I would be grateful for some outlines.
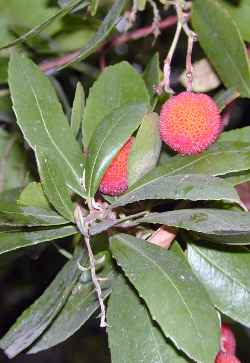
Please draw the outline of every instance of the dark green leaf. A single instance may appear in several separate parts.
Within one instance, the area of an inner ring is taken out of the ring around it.
[[[6,231],[0,232],[0,254],[1,254],[22,248],[33,246],[46,242],[66,237],[71,236],[77,233],[76,227],[71,226],[64,226],[48,229],[44,229],[33,231],[24,231],[20,230],[9,232]]]
[[[194,272],[206,288],[210,295],[212,301],[216,307],[228,316],[246,326],[250,327],[250,283],[249,279],[250,269],[250,253],[246,248],[240,247],[223,249],[213,249],[195,245],[189,243],[188,248],[188,259]]]
[[[161,74],[159,58],[159,53],[155,53],[147,65],[144,72],[143,77],[149,93],[150,97],[150,102],[152,106],[153,110],[157,102],[158,97],[154,89],[160,82],[160,78]]]
[[[113,207],[121,206],[124,205],[142,200],[151,199],[159,199],[190,200],[194,201],[203,200],[220,200],[232,203],[242,204],[234,188],[227,182],[219,178],[205,175],[192,174],[190,175],[184,175],[164,176],[156,178],[142,184],[141,185],[140,181],[132,186],[127,193],[117,198],[113,204]]]
[[[162,224],[181,228],[189,231],[193,231],[206,236],[205,239],[210,239],[223,244],[250,244],[250,212],[242,212],[219,209],[196,209],[186,209],[160,213],[154,213],[139,220],[136,222]]]
[[[128,182],[129,186],[133,185],[137,181],[154,168],[159,158],[161,147],[161,142],[159,128],[159,116],[155,113],[147,113],[144,118],[140,127],[138,131],[129,156],[128,169]]]
[[[53,281],[38,300],[37,300],[19,317],[17,321],[0,341],[0,346],[5,352],[9,358],[12,358],[28,347],[31,344],[39,337],[48,326],[54,318],[63,307],[75,284],[80,274],[80,273],[77,263],[81,260],[83,255],[81,251],[78,250],[73,259],[66,264]]]
[[[206,174],[216,176],[247,170],[250,168],[250,145],[245,143],[234,142],[219,142],[214,145],[208,150],[195,156],[185,156],[185,157],[178,155],[167,159],[166,163],[156,168],[136,184],[138,185],[143,185],[151,181],[164,176],[187,174]],[[221,140],[223,141],[223,135]]]
[[[108,328],[109,346],[111,351],[112,363],[119,363],[124,362],[135,363],[142,362],[143,356],[143,363],[165,362],[178,363],[183,363],[188,362],[172,346],[168,340],[163,335],[158,327],[152,321],[145,307],[131,286],[129,286],[126,280],[120,276],[114,284],[108,307]]]
[[[85,174],[86,188],[88,196],[93,197],[97,190],[102,177],[106,169],[116,155],[131,135],[139,126],[147,110],[147,105],[143,104],[130,104],[121,107],[105,117],[96,130],[89,145],[88,154],[86,162],[86,172]]]
[[[199,38],[199,42],[227,88],[233,88],[239,91],[242,97],[250,97],[250,72],[247,52],[239,31],[237,27],[228,13],[216,0],[196,0],[193,2],[192,21]]]
[[[149,97],[144,82],[139,74],[131,65],[126,62],[122,62],[113,66],[107,67],[94,84],[90,91],[86,104],[84,115],[83,132],[83,143],[85,147],[88,147],[92,136],[102,119],[121,106],[130,103],[149,103]]]
[[[76,332],[91,316],[100,306],[97,298],[96,291],[93,287],[93,283],[86,283],[80,278],[78,282],[75,286],[63,308],[46,331],[27,353],[35,353],[47,349],[64,341]],[[112,272],[110,263],[105,269],[100,271],[100,276],[109,280],[101,284],[103,300],[109,296],[111,292]],[[85,261],[86,265],[87,261]]]
[[[149,309],[153,319],[159,324],[165,336],[170,338],[178,348],[182,350],[197,362],[202,363],[209,363],[213,362],[219,346],[219,321],[218,316],[211,304],[208,296],[205,290],[193,273],[184,256],[170,250],[168,251],[147,242],[125,234],[119,234],[111,238],[111,248],[113,254],[129,279],[137,289],[140,295],[145,301]]]
[[[75,96],[72,109],[71,120],[71,127],[74,134],[76,138],[81,127],[83,120],[83,115],[85,103],[85,95],[84,90],[82,84],[78,82],[75,93]]]
[[[37,67],[28,59],[15,53],[11,58],[9,72],[9,80],[14,109],[17,119],[18,124],[23,132],[25,138],[34,150],[38,147],[44,148],[48,156],[56,160],[63,170],[64,176],[69,187],[81,195],[83,195],[81,184],[83,157],[79,146],[75,140],[69,125],[50,82]]]
[[[58,212],[60,214],[67,220],[74,222],[73,213],[74,209],[74,205],[71,199],[69,191],[66,186],[66,182],[64,178],[63,171],[57,163],[56,161],[51,158],[48,158],[47,154],[42,150],[37,149],[36,154],[38,167],[43,189],[47,197],[50,202]]]
[[[37,226],[45,226],[66,224],[69,222],[52,210],[44,209],[33,207],[25,207],[19,206],[14,203],[8,203],[0,202],[0,226],[30,226],[28,227]]]
[[[85,46],[81,48],[79,52],[76,52],[67,63],[62,66],[64,67],[58,67],[58,69],[67,67],[72,64],[79,61],[84,59],[94,52],[103,43],[110,33],[118,21],[121,14],[126,4],[127,0],[116,0],[108,13],[94,36],[89,40]]]

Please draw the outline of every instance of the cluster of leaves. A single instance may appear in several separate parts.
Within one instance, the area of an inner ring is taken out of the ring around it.
[[[108,304],[108,335],[113,362],[189,362],[212,363],[219,349],[220,312],[250,328],[250,257],[248,247],[250,243],[250,215],[242,203],[235,189],[235,185],[250,180],[250,127],[223,133],[218,141],[205,152],[196,156],[173,155],[165,148],[161,148],[157,111],[161,102],[152,89],[160,80],[159,56],[155,53],[141,76],[128,62],[121,62],[107,68],[93,84],[86,101],[81,83],[77,85],[72,111],[69,119],[64,113],[52,83],[33,62],[18,50],[10,56],[7,50],[3,62],[3,71],[8,63],[9,73],[2,71],[4,82],[7,78],[16,120],[25,141],[34,152],[40,180],[35,182],[26,164],[26,154],[19,151],[21,145],[19,136],[2,131],[0,135],[2,178],[0,200],[0,254],[13,253],[17,250],[72,236],[73,254],[43,294],[20,317],[0,341],[0,346],[10,358],[25,350],[28,354],[47,349],[65,340],[79,329],[100,306],[88,267],[89,261],[74,219],[75,207],[96,197],[101,179],[113,158],[131,135],[135,137],[128,168],[129,189],[124,195],[114,198],[97,195],[108,203],[107,209],[115,213],[116,218],[96,219],[90,227],[91,243],[96,252],[97,270],[104,300],[111,294]],[[3,30],[2,46],[6,49],[16,44],[29,55],[30,48],[47,53],[54,52],[53,45],[60,45],[59,53],[81,47],[70,59],[68,66],[92,54],[107,37],[117,22],[125,6],[125,0],[116,0],[102,22],[95,21],[67,32],[67,21],[78,25],[77,11],[90,5],[82,1],[60,1],[62,8],[48,8],[42,0],[29,20],[23,0],[0,1],[0,8],[6,10],[1,26]],[[247,0],[237,10],[222,1],[208,0],[193,0],[192,21],[202,47],[225,85],[225,89],[216,98],[221,109],[234,97],[250,97],[250,77],[249,62],[243,40],[250,40],[249,28],[243,22]],[[168,251],[145,241],[155,229],[155,225],[164,225],[176,228],[176,240]],[[92,16],[97,11],[98,2],[91,0]],[[84,45],[82,36],[82,31],[87,38]],[[62,23],[62,15],[69,19]],[[30,7],[35,2],[26,0]]]

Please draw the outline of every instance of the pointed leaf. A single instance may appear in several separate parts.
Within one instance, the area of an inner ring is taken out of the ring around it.
[[[203,200],[222,200],[231,203],[236,203],[242,206],[240,199],[234,188],[227,182],[219,178],[205,175],[193,174],[189,175],[183,175],[165,176],[153,179],[141,185],[141,181],[140,181],[132,186],[127,193],[117,198],[113,204],[113,207],[121,206],[124,205],[142,200],[151,199],[159,199],[190,200],[194,201]]]
[[[14,110],[16,115],[18,124],[22,131],[26,140],[34,150],[39,146],[43,147],[46,151],[48,157],[52,157],[57,160],[58,164],[62,167],[67,184],[72,190],[77,191],[81,196],[83,193],[80,181],[82,174],[83,157],[79,146],[75,140],[69,125],[63,112],[54,90],[50,82],[34,64],[28,59],[18,54],[14,54],[11,58],[9,70],[9,81]]]
[[[153,318],[160,326],[165,336],[170,338],[176,346],[197,362],[202,363],[212,363],[218,350],[219,344],[219,321],[218,316],[211,304],[208,296],[205,290],[193,273],[184,256],[181,256],[171,250],[167,251],[132,236],[124,234],[120,234],[111,237],[111,248],[113,254],[129,279],[137,289],[140,295],[145,301]]]
[[[90,91],[86,104],[84,113],[83,134],[83,143],[86,148],[89,145],[91,138],[97,127],[104,118],[116,109],[123,105],[130,103],[149,103],[149,96],[142,78],[134,68],[126,62],[122,62],[112,66],[107,67],[94,84]]]
[[[186,209],[160,213],[153,213],[137,221],[137,223],[151,223],[162,224],[170,226],[178,227],[185,230],[197,232],[203,236],[203,239],[215,241],[224,244],[250,244],[250,212],[242,212],[218,209],[201,209],[197,208],[195,209]]]
[[[82,258],[82,251],[78,250],[73,259],[66,264],[39,299],[38,299],[26,310],[23,313],[7,333],[0,341],[0,346],[5,352],[9,358],[12,358],[25,349],[37,339],[48,326],[64,305],[74,286],[80,274],[80,271],[77,264]]]
[[[74,235],[78,232],[76,228],[72,226],[62,226],[64,227],[59,227],[51,229],[45,229],[33,231],[25,231],[19,230],[10,232],[6,231],[0,232],[0,254],[31,246],[34,246],[46,242],[66,237]]]
[[[250,72],[247,52],[239,31],[229,14],[223,7],[221,4],[214,0],[195,0],[193,4],[192,13],[192,20],[195,30],[198,34],[199,42],[227,88],[231,88],[232,87],[240,92],[241,96],[246,97],[250,97]]]
[[[30,354],[36,353],[40,351],[48,349],[66,340],[83,326],[86,322],[100,306],[97,297],[96,291],[93,287],[94,284],[85,282],[80,278],[72,291],[67,301],[60,312],[49,327],[40,338],[39,338],[28,352]],[[106,299],[110,295],[111,291],[112,276],[113,272],[110,264],[100,272],[101,278],[107,278],[107,281],[103,283],[101,281],[102,295],[103,299]],[[88,261],[82,261],[83,266],[88,264]]]
[[[24,206],[28,206],[46,209],[51,209],[51,208],[42,188],[41,183],[33,182],[31,182],[23,190],[19,196],[17,203],[20,205]]]
[[[139,126],[147,110],[147,106],[144,104],[130,104],[121,107],[105,117],[96,130],[92,138],[89,146],[87,159],[86,162],[86,170],[85,177],[87,194],[92,197],[95,195],[104,172],[118,152],[122,147],[131,135]]]
[[[79,82],[78,82],[75,93],[75,96],[72,109],[71,120],[71,126],[73,133],[75,137],[77,136],[81,127],[83,120],[83,115],[85,103],[85,96],[84,89],[81,83]]]
[[[246,326],[250,327],[250,283],[249,279],[250,269],[250,253],[246,248],[240,247],[227,247],[227,249],[214,249],[192,244],[188,244],[188,260],[194,272],[206,288],[214,305],[225,314],[235,320]]]

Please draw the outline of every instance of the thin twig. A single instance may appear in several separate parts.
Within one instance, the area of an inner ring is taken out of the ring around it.
[[[77,226],[82,235],[84,236],[85,244],[87,248],[90,262],[91,276],[93,284],[94,284],[100,306],[101,312],[101,318],[100,327],[105,327],[107,326],[106,319],[106,311],[104,303],[102,296],[102,292],[101,289],[96,273],[95,260],[90,244],[90,240],[89,229],[91,225],[92,221],[91,211],[90,210],[90,214],[86,217],[83,215],[81,207],[78,205],[75,210],[74,215]]]
[[[188,44],[186,58],[186,69],[187,87],[187,91],[190,92],[192,91],[193,83],[193,74],[192,57],[192,53],[193,49],[194,39],[193,37],[188,37]]]

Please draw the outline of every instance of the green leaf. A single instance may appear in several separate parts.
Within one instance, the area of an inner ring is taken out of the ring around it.
[[[79,81],[76,88],[75,95],[75,96],[72,109],[71,120],[70,124],[74,135],[76,138],[78,134],[80,129],[83,122],[83,115],[85,103],[85,96],[84,89],[81,83]]]
[[[33,207],[25,207],[19,206],[14,203],[8,203],[0,202],[0,226],[17,226],[15,227],[26,226],[30,227],[39,226],[46,226],[66,224],[69,222],[52,210],[44,209]]]
[[[102,177],[106,169],[116,155],[131,135],[139,126],[147,110],[147,105],[143,104],[130,104],[121,107],[105,117],[96,130],[89,145],[88,154],[86,162],[86,172],[85,174],[86,188],[88,196],[93,197],[97,190]]]
[[[21,352],[34,342],[43,332],[62,308],[66,302],[80,274],[77,262],[81,260],[83,255],[81,251],[77,250],[77,253],[75,253],[74,258],[65,265],[39,299],[38,299],[26,310],[22,314],[17,321],[0,341],[0,346],[5,352],[9,358],[12,358]]]
[[[160,82],[161,72],[160,68],[159,53],[155,53],[147,65],[144,72],[143,77],[144,80],[150,96],[150,102],[152,106],[153,110],[158,100],[158,97],[155,91],[154,92],[154,87],[158,85]]]
[[[201,209],[197,208],[195,209],[186,209],[160,213],[154,213],[147,216],[136,221],[138,223],[148,223],[165,224],[163,225],[178,227],[189,231],[193,231],[200,234],[203,239],[216,241],[216,242],[224,244],[250,244],[250,212],[242,212],[219,209]]]
[[[215,249],[189,244],[188,247],[188,260],[194,272],[206,288],[214,305],[221,311],[228,316],[246,326],[250,327],[250,283],[249,279],[250,269],[250,253],[246,248],[240,247],[233,248],[231,247],[224,250],[220,249]]]
[[[120,16],[124,9],[127,2],[127,0],[116,0],[95,34],[80,50],[73,55],[67,63],[62,66],[60,66],[56,69],[58,70],[69,66],[76,62],[78,62],[84,59],[94,52],[105,40],[111,32],[114,27],[118,21]]]
[[[198,174],[192,174],[190,175],[183,175],[165,176],[154,179],[142,184],[140,182],[133,185],[129,190],[129,191],[120,197],[116,198],[115,202],[113,203],[113,207],[121,206],[143,200],[150,199],[159,199],[190,200],[194,201],[203,200],[221,200],[242,205],[238,195],[233,187],[228,183],[222,179],[210,176]]]
[[[194,28],[198,35],[199,41],[205,52],[227,88],[233,88],[239,91],[242,97],[250,97],[250,72],[247,52],[239,31],[237,27],[228,13],[216,0],[195,0],[193,4],[192,15],[192,20]]]
[[[66,186],[66,182],[64,178],[63,171],[57,163],[55,159],[49,158],[44,150],[38,148],[36,151],[37,162],[42,185],[44,191],[48,199],[57,211],[60,214],[67,220],[74,222],[73,213],[74,209],[74,205],[71,198],[68,188]]]
[[[1,128],[0,131],[0,192],[15,188],[22,187],[28,182],[30,178],[26,153],[23,147],[20,143],[18,139],[17,135],[8,133]]]
[[[247,170],[250,168],[250,145],[238,142],[219,142],[214,145],[208,150],[200,154],[193,156],[184,156],[177,155],[168,159],[165,164],[160,165],[138,182],[138,184],[143,185],[152,180],[166,176],[186,174],[206,174],[215,176],[219,176],[235,172]],[[223,135],[221,140],[223,141]]]
[[[50,82],[39,69],[39,68],[28,59],[15,53],[11,58],[9,70],[9,81],[14,110],[17,118],[17,122],[23,133],[25,138],[34,151],[38,147],[45,149],[48,156],[56,160],[63,170],[64,176],[69,187],[81,195],[84,195],[80,181],[82,174],[83,157],[79,146],[75,140],[71,129],[63,112],[54,90]]]
[[[210,303],[209,297],[203,287],[193,273],[184,256],[181,257],[179,253],[164,250],[145,241],[125,234],[119,234],[111,238],[111,248],[114,256],[124,271],[126,275],[136,288],[146,303],[153,318],[160,326],[165,336],[170,338],[179,349],[183,350],[186,354],[197,362],[202,363],[212,363],[219,348],[219,320],[216,312]]]
[[[17,202],[19,205],[26,206],[41,208],[50,210],[51,208],[47,199],[44,194],[41,184],[42,183],[32,182],[27,185],[27,186],[20,194]]]
[[[79,330],[100,306],[97,298],[96,291],[93,287],[92,282],[85,283],[81,277],[80,278],[72,291],[67,301],[62,309],[42,336],[39,338],[28,352],[29,354],[48,349],[64,341],[74,334],[75,332]],[[102,294],[103,299],[105,299],[110,295],[111,291],[112,276],[113,272],[110,263],[105,269],[100,271],[100,277],[109,279],[105,283],[101,282]],[[82,265],[87,265],[87,261],[83,261]]]
[[[147,113],[144,118],[140,127],[138,131],[129,156],[128,169],[128,182],[129,186],[132,185],[146,174],[155,167],[159,158],[161,147],[161,142],[159,128],[159,118],[158,114],[154,113]]]
[[[226,176],[225,177],[226,181],[229,183],[234,186],[248,181],[250,180],[250,172],[249,170],[244,172],[238,173],[233,173]]]
[[[242,36],[245,41],[250,41],[250,31],[249,27],[250,9],[250,4],[248,0],[241,0],[236,3],[234,3],[234,1],[223,0],[221,2],[226,9],[227,9],[233,19],[236,23],[240,31]]]
[[[184,363],[188,361],[180,355],[172,346],[168,340],[163,335],[160,330],[152,321],[145,307],[133,289],[121,275],[114,284],[112,293],[109,300],[107,317],[108,321],[108,328],[109,346],[111,351],[112,363],[119,363],[123,362],[136,363],[140,362],[143,356],[143,363],[163,362],[180,363]]]
[[[8,43],[1,46],[0,45],[0,50],[6,49],[14,46],[22,42],[26,41],[40,33],[56,20],[60,19],[61,18],[67,14],[79,4],[84,0],[72,0],[70,3],[55,13],[54,9],[49,9],[45,10],[44,14],[48,15],[51,14],[47,19],[43,20],[40,24],[35,26],[30,30],[16,39]],[[24,10],[24,8],[27,15],[27,7],[29,8],[29,10],[33,15],[32,14],[33,18],[34,19],[34,13],[31,11],[30,6],[31,1],[28,1],[28,6],[26,7],[22,0],[21,9]],[[18,14],[18,10],[17,7],[20,3],[20,1],[19,0],[19,4],[14,5],[14,8],[15,14]],[[23,25],[27,26],[27,22]],[[40,17],[39,16],[39,21],[41,21]],[[34,20],[33,19],[32,22],[33,23]]]
[[[91,138],[97,127],[103,119],[105,117],[115,110],[124,105],[130,103],[149,103],[149,97],[144,83],[138,72],[130,65],[126,62],[122,62],[113,66],[107,67],[94,84],[90,91],[86,104],[84,115],[83,132],[83,143],[86,148],[89,145]]]
[[[6,231],[0,232],[0,254],[31,246],[35,246],[42,243],[62,238],[66,237],[71,236],[77,233],[76,227],[70,226],[65,226],[47,229],[44,229],[32,231],[14,230],[11,232]]]
[[[219,142],[234,142],[245,143],[249,145],[250,145],[250,126],[249,126],[238,129],[236,129],[229,131],[223,132],[220,137],[218,141]]]
[[[90,5],[91,10],[91,14],[93,17],[96,13],[99,5],[99,0],[91,0],[91,5],[90,3],[91,7]]]

